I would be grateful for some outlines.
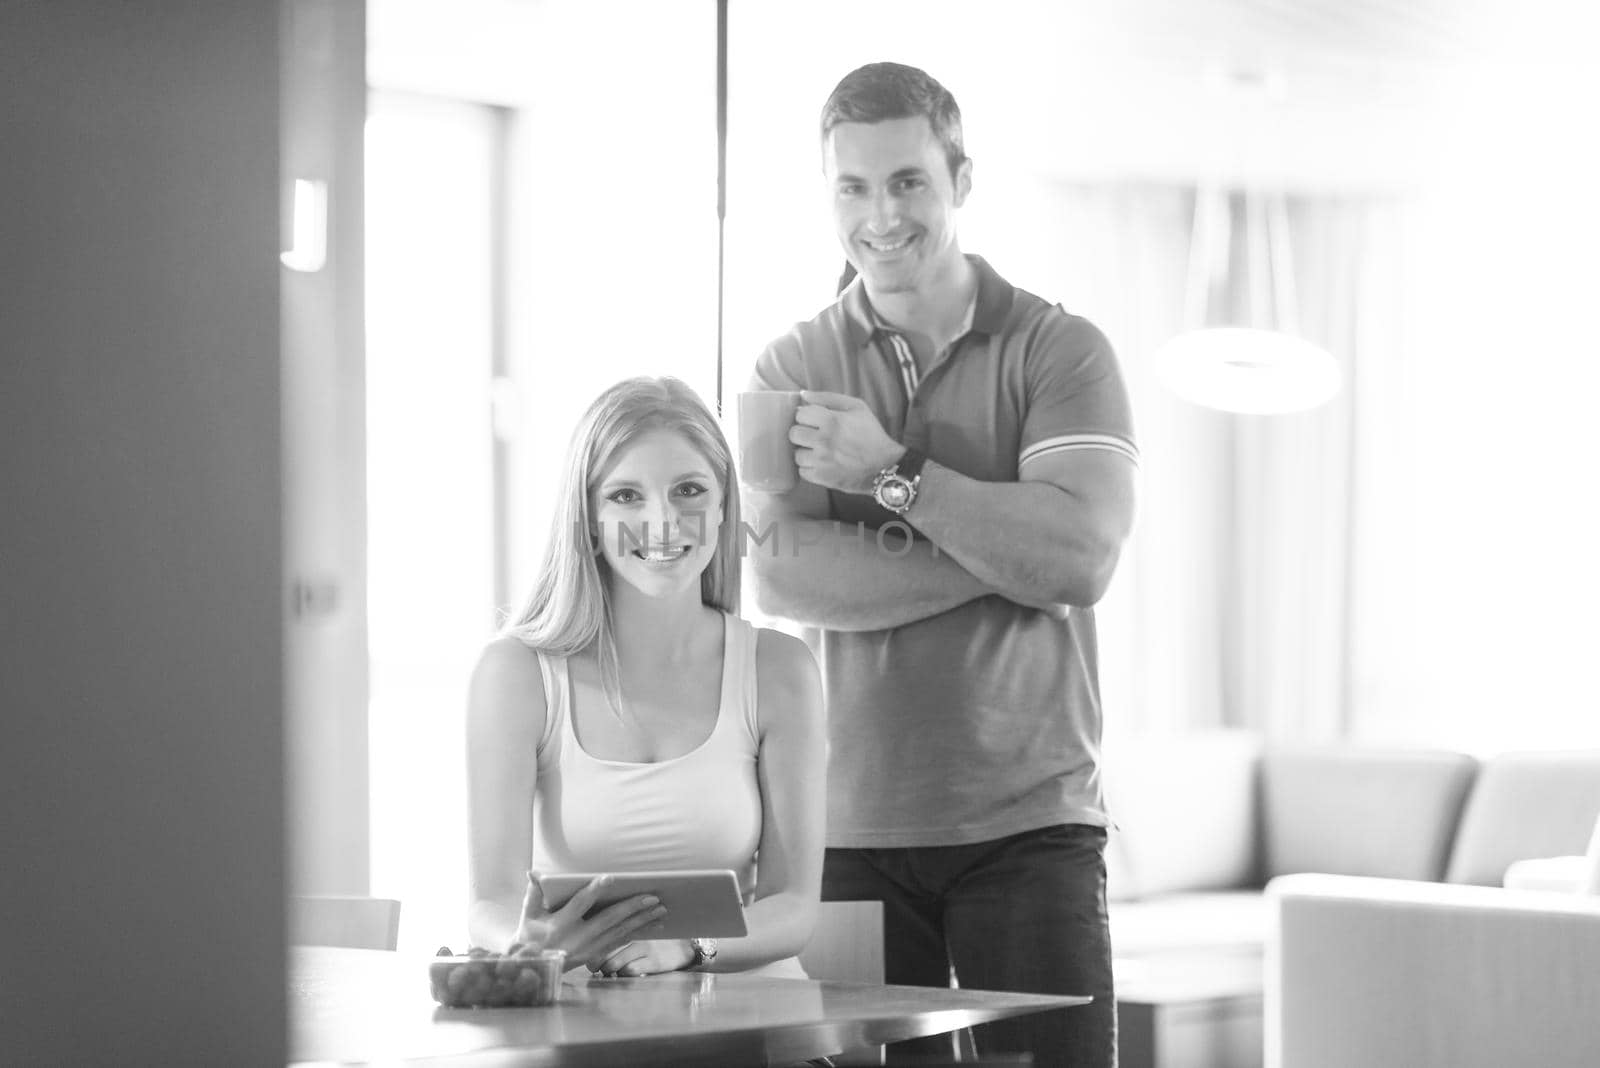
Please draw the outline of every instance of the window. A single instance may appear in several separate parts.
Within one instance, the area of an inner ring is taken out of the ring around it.
[[[493,624],[494,501],[489,393],[494,352],[493,294],[495,113],[491,108],[398,94],[373,94],[367,127],[367,282],[368,498],[372,891],[404,902],[401,948],[426,949],[458,940],[465,892],[463,698],[473,659]]]
[[[368,532],[371,663],[370,723],[372,892],[403,901],[400,949],[423,951],[466,944],[467,865],[463,727],[468,678],[483,644],[527,595],[543,547],[563,455],[576,418],[604,387],[635,373],[679,376],[712,403],[716,382],[717,283],[714,10],[640,3],[627,7],[628,35],[616,36],[614,7],[522,10],[469,70],[440,61],[453,34],[488,31],[439,8],[439,26],[397,26],[400,10],[385,5],[375,40],[395,45],[368,64],[382,87],[372,93],[367,135]],[[595,79],[592,56],[570,42],[606,40],[607,65],[630,76]]]

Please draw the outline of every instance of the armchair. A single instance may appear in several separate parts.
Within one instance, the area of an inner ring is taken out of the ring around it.
[[[1266,890],[1273,904],[1274,935],[1266,944],[1265,1019],[1266,1065],[1282,1068],[1411,1068],[1436,1065],[1451,1068],[1501,1068],[1513,1064],[1559,1068],[1600,1065],[1600,896],[1332,875],[1298,874],[1275,879]]]

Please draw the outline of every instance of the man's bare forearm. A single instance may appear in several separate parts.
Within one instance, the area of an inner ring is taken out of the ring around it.
[[[747,552],[757,577],[757,603],[762,613],[808,625],[844,631],[866,631],[892,628],[931,617],[993,592],[957,562],[935,551],[929,541],[911,541],[890,530],[880,532],[832,520],[784,518],[765,531],[767,543],[750,543]]]
[[[923,471],[921,493],[907,516],[939,549],[992,591],[1023,604],[1042,601],[1088,606],[1100,598],[1115,566],[1124,532],[1120,521],[1108,521],[1103,511],[1056,485],[1043,482],[983,482],[930,462]]]

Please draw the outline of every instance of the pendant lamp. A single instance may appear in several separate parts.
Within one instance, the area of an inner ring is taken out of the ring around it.
[[[1250,190],[1244,193],[1244,256],[1249,325],[1209,325],[1212,296],[1230,293],[1232,215],[1230,194],[1218,185],[1197,190],[1186,283],[1184,320],[1187,329],[1161,346],[1154,355],[1156,378],[1175,394],[1195,404],[1223,411],[1256,414],[1290,413],[1316,408],[1336,395],[1341,385],[1340,367],[1331,353],[1299,336],[1286,196]]]

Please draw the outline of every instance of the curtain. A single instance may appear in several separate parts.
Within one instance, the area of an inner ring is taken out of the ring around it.
[[[1399,208],[1386,200],[1346,196],[1293,198],[1290,212],[1301,334],[1336,353],[1347,379],[1336,400],[1314,412],[1249,417],[1201,409],[1169,394],[1154,380],[1150,362],[1159,345],[1180,330],[1194,199],[1193,190],[1161,185],[1055,185],[1013,207],[1011,223],[1026,213],[1031,224],[1009,240],[995,219],[984,249],[1004,275],[1096,322],[1117,348],[1129,387],[1142,456],[1137,523],[1110,591],[1099,607],[1102,690],[1107,736],[1223,726],[1251,727],[1274,737],[1327,738],[1349,734],[1352,702],[1399,677],[1389,666],[1389,631],[1404,621],[1378,593],[1397,581],[1393,547],[1404,535],[1403,412]],[[1235,274],[1229,282],[1238,291],[1248,280]]]
[[[1301,334],[1336,354],[1345,385],[1331,403],[1311,411],[1277,416],[1230,416],[1233,495],[1230,525],[1230,595],[1224,604],[1226,704],[1231,722],[1277,736],[1319,741],[1352,734],[1356,704],[1399,677],[1388,654],[1404,648],[1406,577],[1399,550],[1413,528],[1404,511],[1409,473],[1401,296],[1400,207],[1383,199],[1298,198],[1289,205]]]

